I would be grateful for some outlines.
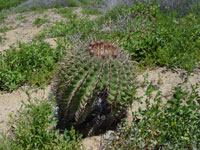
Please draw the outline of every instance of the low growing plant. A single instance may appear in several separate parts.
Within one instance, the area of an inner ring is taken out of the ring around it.
[[[60,22],[58,22],[53,26],[49,29],[46,30],[47,36],[53,37],[68,36],[72,36],[77,35],[83,39],[86,38],[88,38],[88,34],[90,34],[94,32],[93,28],[96,26],[95,21],[87,20],[89,19],[83,18],[81,19],[73,15],[72,15],[69,21],[65,22],[64,21]]]
[[[86,15],[98,15],[103,14],[97,9],[91,9],[85,8],[87,9],[83,9],[82,13]]]
[[[47,100],[29,99],[29,103],[24,103],[24,108],[18,111],[16,115],[12,116],[10,121],[12,136],[11,138],[9,135],[2,134],[2,139],[0,139],[0,149],[5,150],[31,150],[35,149],[46,150],[76,150],[80,149],[81,145],[81,136],[77,134],[73,128],[70,130],[65,130],[64,134],[60,134],[58,130],[55,129],[55,125],[57,121],[55,119],[55,113],[53,110],[53,104],[50,104]]]
[[[32,23],[36,26],[39,27],[44,24],[48,22],[49,22],[49,20],[44,18],[36,18],[34,22]]]
[[[14,7],[22,3],[23,2],[27,0],[11,0],[7,1],[3,0],[0,0],[0,5],[1,3],[0,7],[0,11],[4,9],[10,9],[8,8]]]
[[[3,43],[3,39],[1,35],[0,38],[0,44]]]
[[[133,113],[133,121],[131,126],[124,125],[120,127],[119,132],[113,135],[111,139],[107,144],[106,149],[136,150],[150,149],[154,150],[159,149],[170,150],[179,149],[183,150],[194,149],[200,149],[200,97],[198,89],[198,86],[192,86],[192,91],[185,90],[179,86],[174,89],[173,97],[167,100],[164,104],[160,96],[160,92],[158,92],[154,100],[154,104],[150,105],[149,98],[151,95],[151,90],[146,91],[147,101],[146,99],[147,108],[144,110],[139,109],[138,112]]]
[[[15,89],[25,84],[26,83],[40,86],[41,85],[47,83],[49,83],[56,68],[56,65],[59,60],[61,60],[62,56],[65,54],[65,50],[59,46],[55,49],[51,48],[49,44],[45,42],[41,41],[39,42],[35,42],[27,44],[21,43],[19,43],[18,49],[14,49],[6,50],[4,54],[0,54],[0,90],[10,91]]]
[[[200,45],[199,40],[200,34],[199,30],[200,22],[199,16],[194,14],[190,14],[186,16],[182,17],[178,17],[177,13],[170,13],[166,14],[160,10],[160,6],[147,3],[148,4],[139,3],[138,5],[130,6],[131,7],[123,6],[119,6],[106,14],[106,17],[111,19],[111,22],[109,26],[110,30],[109,34],[112,33],[113,39],[115,38],[120,44],[123,49],[128,50],[132,57],[132,59],[137,61],[144,65],[154,65],[172,67],[177,67],[186,69],[190,71],[195,68],[199,61],[200,51],[199,52]]]
[[[0,33],[4,33],[14,28],[12,27],[1,27],[0,29]]]
[[[0,11],[0,23],[4,22],[4,21],[7,17],[8,16],[4,13],[1,13]]]

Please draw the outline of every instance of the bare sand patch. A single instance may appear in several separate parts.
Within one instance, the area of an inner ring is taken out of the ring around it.
[[[8,121],[9,119],[9,114],[14,113],[22,107],[23,105],[22,101],[27,103],[28,97],[25,92],[25,91],[20,90],[16,90],[16,91],[11,92],[13,93],[0,94],[0,132],[7,132],[9,129]],[[29,91],[31,95],[29,95],[33,98],[38,98],[40,100],[48,98],[50,91],[50,86],[49,86],[45,89],[36,89]]]

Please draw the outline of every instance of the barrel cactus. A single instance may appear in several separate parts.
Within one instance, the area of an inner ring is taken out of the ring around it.
[[[78,50],[74,50],[69,52],[63,61],[59,70],[55,78],[55,83],[53,87],[53,91],[59,108],[58,112],[59,120],[57,127],[62,129],[74,127],[76,129],[85,136],[90,136],[99,134],[109,129],[115,128],[122,118],[126,117],[126,110],[132,102],[135,89],[133,81],[134,77],[134,70],[132,62],[124,51],[118,50],[114,44],[110,43],[106,43],[102,40],[94,42],[90,42],[88,46],[84,46]]]

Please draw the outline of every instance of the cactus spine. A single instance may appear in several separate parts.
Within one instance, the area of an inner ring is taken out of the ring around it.
[[[116,46],[110,43],[106,43],[103,40],[99,41],[90,43],[88,48],[84,48],[80,50],[75,50],[70,52],[62,63],[59,71],[55,77],[56,82],[53,87],[53,91],[59,108],[59,119],[58,128],[69,128],[73,126],[81,132],[85,136],[89,136],[100,133],[108,129],[112,129],[126,114],[126,110],[129,104],[131,104],[133,100],[133,94],[135,89],[133,81],[134,77],[134,70],[132,62],[129,59],[128,55],[121,51],[117,50]]]

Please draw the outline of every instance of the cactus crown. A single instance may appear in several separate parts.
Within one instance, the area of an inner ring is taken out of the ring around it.
[[[58,114],[59,118],[58,127],[63,129],[67,128],[71,128],[73,126],[81,132],[85,136],[89,136],[101,133],[108,129],[113,129],[122,118],[126,116],[126,110],[128,105],[132,103],[134,90],[135,88],[133,83],[134,75],[133,71],[134,71],[132,62],[129,59],[128,55],[121,51],[117,50],[116,46],[110,43],[106,44],[102,41],[93,42],[89,43],[89,47],[76,50],[70,51],[62,63],[59,71],[55,77],[56,81],[52,89],[58,104],[59,110]]]
[[[90,42],[89,47],[89,51],[91,55],[94,55],[99,56],[103,58],[111,56],[116,57],[117,57],[119,53],[118,54],[117,48],[114,44],[110,43],[104,43],[104,40],[99,40],[101,41],[94,42]]]

